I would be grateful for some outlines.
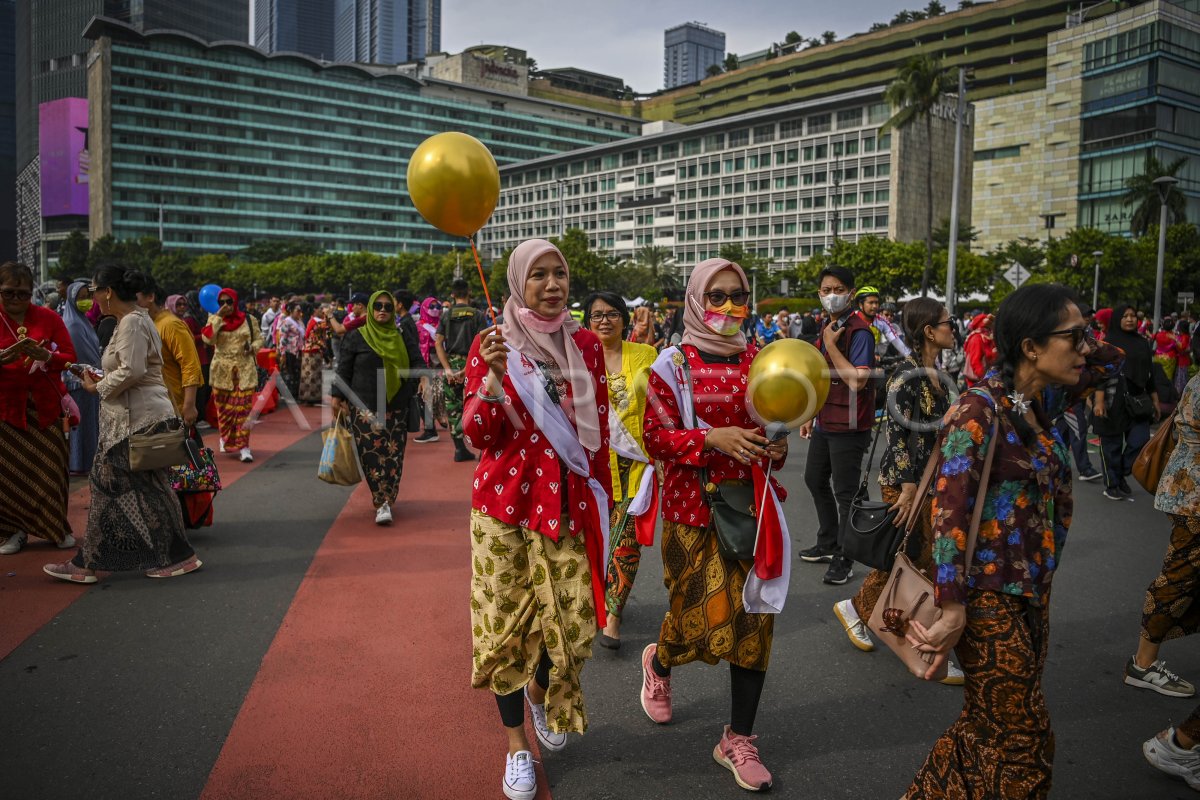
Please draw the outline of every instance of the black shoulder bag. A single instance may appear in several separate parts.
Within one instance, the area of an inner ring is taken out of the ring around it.
[[[905,531],[896,525],[897,512],[887,502],[871,500],[868,488],[868,478],[878,442],[882,435],[886,421],[880,423],[875,433],[863,473],[863,480],[851,503],[849,514],[843,523],[841,542],[844,554],[848,558],[879,570],[890,572]]]
[[[754,561],[757,530],[756,506],[753,483],[727,482],[716,484],[709,482],[707,468],[701,468],[699,472],[702,494],[710,512],[711,524],[717,535],[719,552],[724,559],[740,561]],[[689,396],[692,401],[693,423],[697,421],[694,399],[691,383],[691,370],[685,354],[683,364],[684,379],[688,385]]]

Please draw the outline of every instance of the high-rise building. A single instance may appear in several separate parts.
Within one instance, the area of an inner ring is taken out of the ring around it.
[[[335,56],[337,61],[363,63],[394,64],[426,60],[427,55],[440,51],[440,30],[441,0],[335,0]]]
[[[666,30],[664,38],[664,87],[668,89],[698,81],[706,77],[709,66],[723,64],[725,57],[725,34],[697,22],[690,22]]]
[[[105,12],[107,16],[128,22],[140,30],[170,29],[187,31],[207,41],[220,41],[227,40],[247,42],[249,38],[250,0],[188,0],[184,3],[177,0],[107,0]]]
[[[16,183],[15,68],[16,27],[15,22],[15,0],[0,0],[0,188],[0,235],[0,263],[16,257],[16,222],[15,195],[12,189]]]
[[[254,4],[254,20],[253,43],[260,49],[268,53],[291,52],[301,53],[321,60],[330,61],[335,60],[335,0],[252,0]]]

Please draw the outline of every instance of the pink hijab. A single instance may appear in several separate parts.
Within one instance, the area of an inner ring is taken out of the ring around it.
[[[739,265],[725,259],[715,258],[700,262],[692,272],[685,292],[684,333],[680,343],[694,346],[700,350],[713,355],[728,356],[744,352],[747,346],[745,335],[740,331],[732,336],[722,336],[712,331],[704,322],[705,300],[704,295],[715,276],[723,270],[730,269],[738,275],[743,290],[750,290],[745,273]]]
[[[510,253],[507,270],[510,295],[505,305],[502,332],[509,346],[526,357],[545,363],[553,360],[570,383],[573,401],[573,419],[580,442],[588,451],[595,452],[602,446],[599,419],[591,373],[573,336],[581,327],[565,309],[553,320],[541,317],[528,308],[524,300],[524,288],[534,263],[544,254],[553,253],[569,273],[569,266],[559,249],[541,238],[522,242]]]

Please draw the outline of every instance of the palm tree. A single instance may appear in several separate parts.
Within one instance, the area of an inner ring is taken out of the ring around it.
[[[1131,221],[1131,230],[1135,235],[1140,236],[1145,234],[1150,225],[1157,224],[1160,218],[1161,208],[1161,199],[1158,187],[1153,183],[1155,179],[1166,176],[1177,177],[1176,173],[1186,162],[1186,157],[1182,157],[1167,165],[1151,153],[1147,153],[1145,170],[1142,174],[1129,178],[1125,182],[1126,193],[1122,199],[1123,206],[1135,206]],[[1186,217],[1186,198],[1176,185],[1170,185],[1167,194],[1167,205],[1170,218],[1180,221]]]
[[[932,116],[930,111],[944,93],[955,87],[955,80],[936,57],[926,54],[917,54],[907,60],[885,92],[884,98],[896,112],[880,129],[880,134],[892,129],[901,129],[919,119],[924,119],[926,131],[926,262],[921,281],[921,296],[927,296],[932,272],[933,236],[933,177]]]
[[[678,283],[673,271],[668,271],[672,257],[671,249],[663,246],[645,245],[637,250],[635,260],[638,265],[648,269],[660,287],[664,292],[674,287]]]

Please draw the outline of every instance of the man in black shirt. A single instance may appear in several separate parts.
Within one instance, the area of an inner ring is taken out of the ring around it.
[[[463,398],[466,360],[473,342],[478,333],[488,327],[486,316],[469,304],[469,292],[465,279],[456,279],[452,284],[451,292],[454,302],[450,309],[442,315],[435,337],[435,345],[438,359],[444,371],[445,399],[448,419],[455,448],[454,460],[458,462],[474,460],[475,456],[466,446],[463,439],[462,424]]]

